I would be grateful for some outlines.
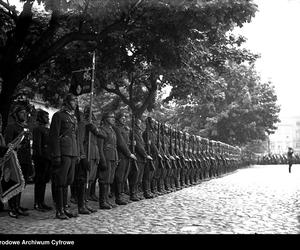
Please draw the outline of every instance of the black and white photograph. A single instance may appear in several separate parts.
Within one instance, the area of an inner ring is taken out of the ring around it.
[[[110,235],[157,235],[161,236],[172,235],[296,235],[300,233],[300,74],[300,0],[0,0],[0,246],[76,246],[82,236],[101,236],[100,241]]]

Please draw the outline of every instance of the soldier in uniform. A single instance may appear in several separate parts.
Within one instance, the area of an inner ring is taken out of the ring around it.
[[[168,128],[166,132],[168,133],[166,133],[169,138],[168,139],[168,145],[167,150],[168,148],[169,157],[171,165],[171,168],[169,180],[169,184],[172,192],[176,190],[176,185],[177,175],[176,177],[177,169],[177,163],[176,156],[174,150],[174,144],[173,131],[171,127],[168,127]]]
[[[291,173],[291,169],[293,162],[293,149],[290,147],[289,146],[287,155],[289,168],[289,173]]]
[[[147,160],[147,163],[145,167],[143,178],[143,185],[144,197],[147,198],[152,198],[157,195],[152,193],[153,189],[151,189],[151,184],[154,185],[155,179],[153,178],[157,167],[157,160],[159,153],[155,142],[154,125],[153,121],[151,117],[147,117],[146,120],[146,128],[144,132],[143,133],[143,139],[145,143],[145,146],[147,154],[152,156],[153,160]]]
[[[35,183],[34,188],[34,209],[39,211],[43,211],[52,210],[52,207],[45,204],[44,199],[45,195],[46,185],[49,181],[52,173],[51,164],[50,154],[48,146],[49,140],[49,128],[47,127],[49,123],[49,113],[43,110],[38,110],[36,120],[38,124],[37,126],[33,128],[33,159],[35,167],[35,180],[34,178]]]
[[[183,151],[184,153],[183,137],[183,133],[181,131],[177,131],[178,143],[178,155],[180,158],[181,167],[180,172],[180,184],[181,188],[186,187],[185,180],[185,174],[187,166],[186,165],[186,161]]]
[[[194,157],[193,150],[194,144],[193,135],[188,134],[188,149],[189,147],[188,154],[191,168],[190,169],[189,179],[191,184],[194,185],[196,182],[195,183],[196,166],[196,162]]]
[[[95,183],[97,176],[96,177],[98,165],[100,160],[100,156],[98,146],[98,138],[96,137],[100,137],[104,138],[105,136],[98,130],[97,129],[95,123],[96,123],[96,119],[92,111],[92,119],[91,124],[87,124],[89,123],[90,108],[91,107],[87,106],[84,108],[84,118],[86,126],[86,129],[83,143],[84,145],[84,151],[87,158],[89,157],[88,161],[89,161],[88,184],[87,188],[86,195],[87,200],[91,200],[98,201],[97,197],[95,197],[95,193],[93,193],[92,189],[91,191],[93,183]]]
[[[171,177],[171,173],[172,169],[170,156],[169,149],[168,144],[169,146],[168,138],[166,134],[166,128],[164,124],[162,124],[161,127],[161,133],[162,147],[164,154],[164,160],[165,166],[163,179],[164,187],[165,192],[169,193],[171,192],[170,181]]]
[[[104,134],[105,138],[100,139],[99,142],[100,161],[99,166],[99,176],[98,180],[99,184],[99,205],[100,209],[110,209],[114,207],[114,204],[110,203],[108,195],[110,191],[110,185],[112,185],[114,181],[116,168],[117,168],[118,161],[117,144],[117,139],[116,134],[113,128],[115,121],[115,117],[114,113],[110,112],[105,112],[102,117],[102,124],[101,129]]]
[[[73,183],[75,171],[75,165],[80,159],[78,144],[78,126],[76,117],[74,112],[76,108],[76,99],[74,95],[69,94],[64,98],[63,107],[53,115],[50,127],[49,138],[50,136],[49,145],[53,167],[55,200],[56,208],[56,218],[61,219],[67,219],[77,216],[74,214],[67,209],[68,190],[68,186]]]
[[[98,161],[96,166],[94,165],[95,157],[91,157],[91,162],[88,161],[87,150],[88,146],[85,145],[85,141],[88,136],[89,131],[91,134],[91,147],[95,146],[95,136],[97,140],[97,138],[102,136],[101,132],[97,128],[93,123],[89,123],[85,118],[85,114],[79,111],[78,107],[76,110],[76,115],[78,123],[78,140],[80,156],[80,161],[75,164],[75,172],[74,181],[72,185],[74,187],[71,190],[77,202],[78,208],[78,214],[88,214],[98,211],[94,209],[87,205],[86,196],[87,196],[87,192],[90,186],[90,179],[95,178],[96,172],[95,174],[95,169],[91,170],[92,167],[97,168],[98,166]],[[93,150],[92,148],[91,155],[92,155]],[[86,110],[86,113],[90,112]],[[87,173],[91,173],[89,176]],[[94,175],[93,177],[89,177],[92,175]],[[96,149],[99,151],[97,146]]]
[[[143,185],[144,169],[148,167],[147,162],[147,160],[154,160],[151,156],[147,154],[145,146],[145,143],[142,136],[142,127],[141,129],[142,121],[139,119],[135,119],[135,122],[132,131],[135,143],[135,149],[137,160],[138,167],[137,186],[137,191],[143,192],[143,196],[138,197],[141,199],[144,197],[149,199],[151,195],[148,192],[148,190],[143,189]],[[149,171],[148,168],[146,171]],[[144,178],[148,178],[147,176]],[[145,173],[148,174],[147,172]]]
[[[196,146],[196,150],[195,154],[198,166],[198,182],[199,182],[203,179],[204,179],[203,177],[204,165],[204,163],[205,165],[204,160],[201,154],[201,137],[199,136],[195,136]]]
[[[119,159],[119,163],[116,169],[114,182],[116,199],[115,202],[119,205],[125,205],[128,203],[125,199],[124,192],[128,177],[131,167],[130,160],[137,160],[136,156],[130,151],[129,146],[129,130],[126,124],[126,120],[124,112],[119,111],[116,115],[115,125],[113,127],[116,135],[117,141],[117,148]]]
[[[14,140],[20,133],[24,131],[24,129],[28,129],[27,122],[27,111],[25,106],[16,106],[16,107],[13,113],[14,122],[8,125],[5,132],[5,140],[7,144]],[[30,139],[27,133],[22,142],[17,150],[18,158],[25,181],[25,183],[28,183],[29,173],[32,164],[31,160],[30,143]],[[21,191],[19,194],[11,198],[8,203],[11,211],[10,215],[15,218],[19,215],[28,216],[27,208],[23,208],[20,204],[21,198]]]
[[[201,139],[202,147],[202,152],[205,163],[205,169],[204,174],[205,172],[205,178],[209,178],[210,176],[211,169],[210,171],[211,165],[210,158],[208,154],[208,142],[209,142],[207,138],[203,138]]]
[[[184,173],[184,182],[186,186],[190,186],[191,185],[189,175],[190,177],[191,167],[191,163],[188,152],[189,149],[188,144],[189,146],[188,139],[188,134],[184,132],[183,135],[183,152],[185,160],[186,166]]]
[[[175,169],[174,174],[174,178],[176,190],[177,190],[181,189],[181,185],[180,182],[182,165],[181,161],[179,145],[178,134],[177,130],[173,129],[175,130],[172,130],[173,135],[174,147],[173,145],[174,150],[173,151],[173,155],[175,159],[177,168]]]
[[[161,125],[158,121],[155,122],[156,140],[156,146],[158,150],[157,167],[155,172],[155,176],[157,180],[157,188],[158,194],[163,194],[166,192],[164,188],[164,179],[166,171],[165,156],[165,154],[162,147],[161,128],[160,129]]]

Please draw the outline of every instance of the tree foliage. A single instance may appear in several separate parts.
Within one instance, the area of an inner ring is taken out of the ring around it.
[[[74,67],[85,67],[89,57],[77,56],[81,51],[90,52],[97,49],[98,80],[98,89],[104,89],[119,96],[136,114],[140,115],[147,109],[151,110],[155,99],[156,91],[167,84],[171,84],[173,88],[170,98],[184,98],[195,90],[201,91],[206,82],[212,80],[211,72],[221,70],[230,55],[231,60],[241,62],[247,58],[248,52],[237,48],[244,39],[227,33],[237,25],[241,26],[246,22],[250,22],[256,11],[256,6],[252,1],[240,0],[225,1],[221,0],[202,1],[168,0],[155,1],[151,0],[45,0],[41,0],[37,2],[45,5],[45,11],[37,11],[33,9],[33,0],[24,1],[23,9],[19,14],[14,7],[0,0],[1,29],[0,34],[0,74],[4,82],[3,90],[0,97],[0,111],[5,119],[7,115],[13,95],[20,83],[32,82],[32,87],[38,89],[46,99],[55,102],[58,97],[64,93]],[[80,50],[76,55],[76,47]]]
[[[252,65],[240,65],[231,63],[227,66],[227,70],[220,74],[217,80],[207,85],[203,92],[189,95],[188,99],[175,101],[173,111],[171,117],[166,116],[169,123],[177,125],[181,129],[213,139],[232,144],[244,145],[248,142],[255,140],[265,140],[267,135],[275,132],[276,128],[274,125],[279,121],[278,115],[281,108],[277,105],[277,97],[271,82],[262,83],[260,78],[255,71]],[[169,115],[172,112],[168,111]]]

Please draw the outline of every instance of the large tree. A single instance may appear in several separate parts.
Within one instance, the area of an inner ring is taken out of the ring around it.
[[[267,135],[273,133],[276,129],[275,125],[279,120],[278,116],[280,109],[277,103],[277,96],[271,82],[262,82],[254,69],[254,66],[245,64],[239,65],[235,63],[228,63],[223,69],[223,73],[211,83],[207,84],[201,93],[198,92],[190,95],[187,99],[178,100],[173,103],[173,107],[169,105],[167,113],[172,115],[161,115],[168,122],[177,126],[181,129],[189,131],[190,133],[203,135],[202,136],[232,144],[244,145],[253,140],[265,140]],[[167,112],[162,109],[163,114]]]
[[[6,120],[14,92],[19,84],[27,78],[29,74],[39,70],[43,64],[52,62],[53,69],[58,56],[64,49],[72,47],[77,41],[91,42],[88,46],[92,52],[95,48],[99,52],[98,63],[102,71],[97,73],[100,80],[101,87],[120,96],[136,113],[141,114],[154,99],[156,90],[167,83],[176,85],[171,96],[176,97],[175,90],[192,82],[189,70],[191,66],[187,61],[196,47],[201,49],[203,56],[203,60],[193,67],[205,73],[208,63],[215,67],[221,66],[224,62],[227,55],[231,55],[238,60],[243,60],[244,55],[241,50],[230,49],[227,44],[240,43],[240,39],[224,35],[234,27],[250,21],[256,11],[256,6],[250,1],[242,0],[225,1],[217,0],[206,1],[164,0],[159,1],[143,0],[112,0],[108,1],[76,0],[41,0],[37,2],[45,4],[45,12],[32,10],[34,0],[25,0],[23,10],[19,13],[9,4],[0,0],[1,29],[0,38],[0,75],[4,80],[3,89],[0,98],[0,112]],[[136,93],[144,98],[134,99],[132,93]],[[182,78],[179,82],[176,76],[179,70]],[[74,66],[70,66],[67,70],[69,74]],[[185,88],[186,94],[192,89]],[[194,86],[201,82],[197,80]],[[160,75],[164,77],[159,81]],[[144,82],[144,87],[139,83]],[[123,93],[124,88],[127,94]],[[187,81],[182,81],[184,77]]]

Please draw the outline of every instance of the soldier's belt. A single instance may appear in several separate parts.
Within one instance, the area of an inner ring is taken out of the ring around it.
[[[104,149],[116,149],[117,147],[117,145],[111,144],[106,144],[105,146],[104,144]]]

